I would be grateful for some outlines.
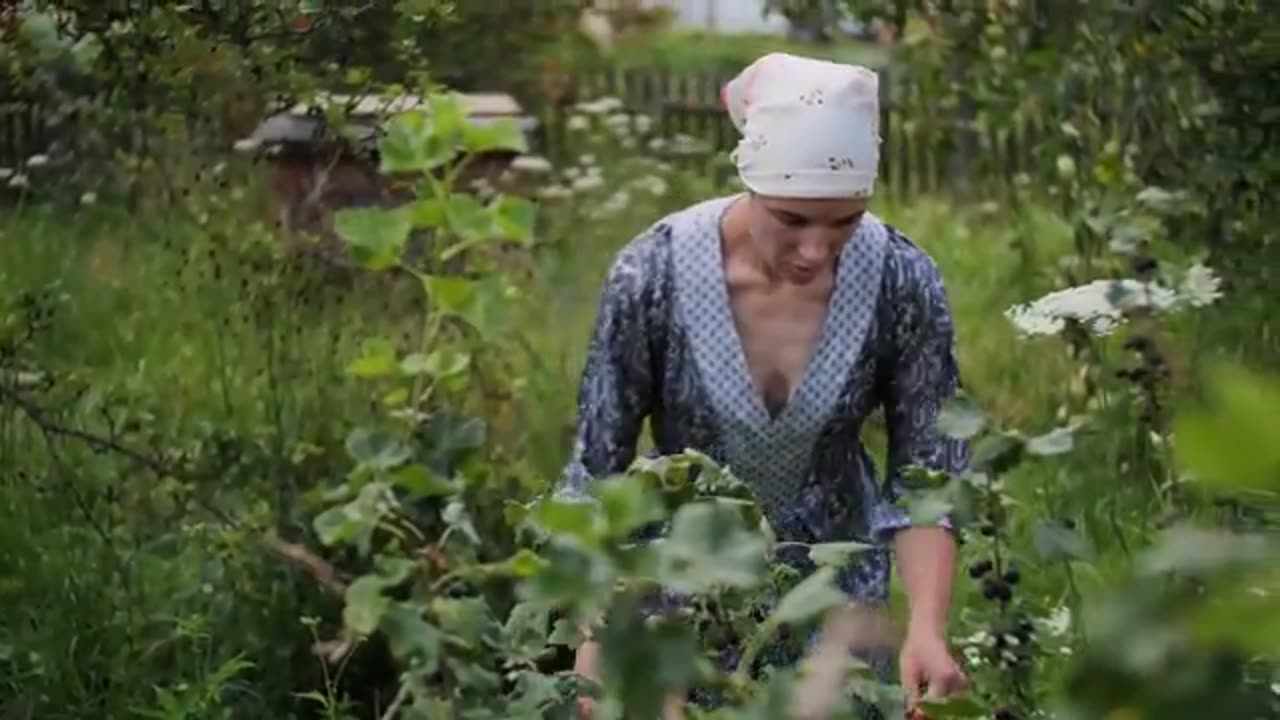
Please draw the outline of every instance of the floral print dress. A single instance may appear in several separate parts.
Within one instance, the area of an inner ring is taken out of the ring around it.
[[[808,543],[855,541],[878,543],[880,549],[860,554],[838,576],[838,585],[854,599],[874,604],[887,600],[890,566],[886,545],[895,531],[911,524],[907,512],[894,505],[901,492],[900,473],[909,463],[955,473],[968,463],[968,445],[939,433],[934,424],[940,407],[958,388],[952,320],[940,273],[930,258],[898,231],[866,212],[839,259],[835,284],[820,339],[790,401],[780,413],[771,416],[750,375],[732,314],[723,268],[721,220],[736,196],[707,200],[670,215],[648,228],[618,253],[607,275],[579,391],[577,429],[571,456],[557,492],[581,496],[592,478],[624,472],[635,458],[638,436],[647,417],[656,454],[676,454],[693,447],[726,466],[753,490],[778,540]],[[859,436],[865,419],[882,407],[890,445],[888,463],[882,478]],[[779,559],[808,571],[805,554]]]

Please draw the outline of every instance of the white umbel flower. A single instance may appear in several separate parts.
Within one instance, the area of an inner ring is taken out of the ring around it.
[[[1186,301],[1193,306],[1202,307],[1210,305],[1222,297],[1220,280],[1210,268],[1201,263],[1197,262],[1188,269],[1184,278],[1182,288],[1182,293]]]

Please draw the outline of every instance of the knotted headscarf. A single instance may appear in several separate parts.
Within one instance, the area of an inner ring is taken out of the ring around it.
[[[732,156],[744,185],[759,194],[792,198],[849,198],[872,196],[879,162],[879,125],[878,76],[865,67],[800,57],[784,53],[771,53],[756,60],[723,88],[723,100],[733,122],[742,136]]]

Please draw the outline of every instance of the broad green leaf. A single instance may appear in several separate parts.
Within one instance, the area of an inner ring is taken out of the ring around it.
[[[526,245],[532,242],[534,228],[537,212],[536,206],[532,201],[515,196],[503,195],[492,203],[491,208],[496,225],[504,238],[513,241]]]
[[[454,493],[457,489],[454,485],[419,463],[398,468],[391,476],[393,483],[397,486],[407,491],[416,498],[424,498],[446,496]]]
[[[380,172],[384,174],[413,174],[431,171],[445,164],[457,155],[458,149],[457,141],[443,136],[439,133],[435,119],[417,110],[395,114],[388,122],[386,134],[379,143]]]
[[[601,530],[599,526],[599,510],[594,503],[548,498],[536,504],[532,514],[533,521],[545,531],[553,535],[568,535],[588,544],[595,544],[598,540]]]
[[[524,548],[519,551],[504,563],[510,573],[518,578],[527,578],[535,576],[546,564],[543,559],[531,550]]]
[[[351,458],[362,465],[379,470],[389,470],[402,464],[411,457],[411,450],[404,442],[384,431],[374,431],[358,426],[350,432],[346,441],[346,448]]]
[[[1138,559],[1137,566],[1140,573],[1147,576],[1158,577],[1170,573],[1183,573],[1191,575],[1209,575],[1237,569],[1264,568],[1280,554],[1280,546],[1261,535],[1256,535],[1189,528],[1178,528],[1164,532],[1156,544]]]
[[[322,544],[332,547],[341,544],[354,543],[362,554],[367,554],[373,533],[384,514],[394,500],[385,484],[372,482],[362,487],[356,498],[349,502],[329,509],[318,515],[313,522],[313,526]]]
[[[967,439],[974,437],[986,427],[986,419],[979,409],[967,401],[955,400],[945,405],[939,413],[937,423],[939,430],[944,434],[954,438]]]
[[[362,343],[361,354],[347,366],[346,373],[353,376],[369,379],[389,376],[395,374],[397,366],[395,349],[391,342],[383,338],[369,338]]]
[[[477,294],[475,284],[471,281],[461,277],[421,275],[422,282],[436,308],[440,311],[461,317],[466,317],[475,303]]]
[[[1071,560],[1090,560],[1093,555],[1092,548],[1084,537],[1075,531],[1056,523],[1044,522],[1037,525],[1033,532],[1033,542],[1036,549],[1046,560],[1054,561]]]
[[[991,710],[987,708],[971,697],[961,695],[940,699],[926,699],[921,701],[920,708],[930,720],[964,720],[991,717]]]
[[[483,124],[471,122],[464,131],[464,146],[470,153],[483,153],[504,150],[519,153],[525,153],[529,151],[528,138],[514,119],[508,118],[500,118]]]
[[[876,549],[874,545],[856,542],[830,542],[811,545],[808,552],[810,560],[819,565],[841,567],[847,564],[853,555]]]
[[[1181,464],[1191,471],[1196,482],[1211,490],[1220,492],[1259,491],[1280,492],[1280,383],[1275,376],[1262,376],[1238,368],[1223,367],[1216,369],[1209,377],[1207,405],[1184,409],[1175,419],[1176,453]]]
[[[403,358],[399,363],[398,370],[403,374],[409,376],[415,376],[429,373],[429,368],[427,356],[422,353],[411,353]]]
[[[473,648],[479,649],[481,642],[486,639],[496,640],[499,628],[486,602],[480,597],[451,598],[438,597],[432,600],[430,608],[442,631]]]
[[[420,199],[409,205],[412,221],[415,228],[437,228],[443,226],[447,220],[446,205],[440,199],[427,197]]]
[[[437,378],[448,378],[462,374],[470,367],[472,359],[470,354],[452,347],[443,347],[432,351],[426,360],[427,372]]]
[[[763,537],[746,529],[738,509],[720,503],[698,502],[682,506],[673,519],[670,534],[660,545],[659,572],[661,581],[670,588],[679,592],[692,593],[705,592],[717,587],[753,587],[762,581],[767,571],[765,557],[766,545]]]
[[[835,569],[830,567],[822,567],[797,585],[780,600],[772,615],[771,623],[797,623],[804,622],[817,615],[848,602],[848,596],[834,585]]]
[[[447,139],[455,144],[469,125],[465,100],[461,95],[455,92],[450,91],[432,94],[428,100],[429,110],[433,131],[437,136]]]
[[[1048,433],[1029,439],[1026,444],[1026,449],[1028,453],[1041,456],[1050,456],[1062,454],[1069,452],[1074,448],[1074,438],[1073,431],[1069,428],[1056,428]]]
[[[610,533],[613,537],[622,537],[643,525],[663,519],[665,512],[661,495],[654,489],[644,476],[624,475],[602,480],[594,485],[593,493],[600,502]]]
[[[1024,443],[1018,438],[1005,433],[982,438],[975,445],[971,461],[974,470],[985,472],[993,476],[998,476],[1016,467],[1023,457]]]
[[[445,211],[450,231],[466,242],[473,242],[494,239],[500,232],[495,217],[475,196],[464,193],[455,193],[450,196],[445,206]]]
[[[935,525],[941,520],[953,512],[954,506],[945,490],[909,495],[904,500],[909,512],[912,524],[918,526],[928,526]]]
[[[546,607],[524,601],[513,607],[503,628],[503,636],[506,647],[506,654],[511,662],[532,661],[546,650],[550,618]]]
[[[391,210],[378,208],[348,208],[337,211],[334,215],[334,229],[351,247],[353,259],[364,269],[376,271],[383,270],[396,266],[399,262],[412,227],[412,214],[403,208]]]
[[[425,621],[420,610],[407,603],[395,603],[384,612],[379,627],[387,637],[390,650],[397,658],[409,662],[412,667],[427,674],[434,673],[438,667],[441,648],[441,633],[437,628]]]
[[[581,547],[554,542],[541,553],[545,563],[535,577],[520,585],[520,592],[523,598],[530,601],[555,607],[580,608],[586,615],[601,606],[609,594],[614,582],[614,574],[608,562],[599,554]]]
[[[382,577],[374,575],[368,575],[358,578],[346,589],[343,616],[346,627],[361,635],[371,634],[378,627],[383,615],[390,606],[390,601],[382,594],[386,584]]]

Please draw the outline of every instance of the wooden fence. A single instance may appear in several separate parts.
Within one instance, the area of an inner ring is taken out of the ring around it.
[[[1040,130],[1032,125],[996,134],[979,126],[959,127],[945,111],[923,112],[917,109],[928,107],[908,78],[883,72],[881,110],[882,155],[880,184],[886,194],[912,195],[946,190],[953,183],[1005,184],[1035,166],[1033,151]],[[698,141],[706,150],[684,158],[696,162],[727,154],[737,141],[737,133],[721,103],[721,89],[733,75],[726,73],[695,73],[645,69],[631,69],[579,74],[570,81],[566,101],[540,108],[535,151],[557,160],[572,152],[568,125],[579,112],[574,105],[611,96],[621,102],[625,111],[647,115],[653,123],[653,132],[665,138],[683,136]],[[51,138],[38,107],[8,101],[0,105],[0,168],[19,168],[31,154],[44,152]]]

